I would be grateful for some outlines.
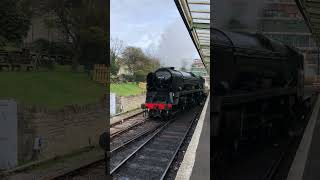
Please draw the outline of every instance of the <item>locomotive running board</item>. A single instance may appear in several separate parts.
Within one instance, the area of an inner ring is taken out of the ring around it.
[[[224,106],[232,105],[250,102],[263,99],[285,95],[289,95],[297,93],[297,90],[294,88],[274,88],[276,89],[264,90],[252,93],[246,93],[228,96],[216,96],[221,98],[221,104]]]
[[[202,89],[199,89],[195,90],[191,90],[179,92],[179,95],[184,95],[193,93],[197,92],[201,92],[204,90]]]

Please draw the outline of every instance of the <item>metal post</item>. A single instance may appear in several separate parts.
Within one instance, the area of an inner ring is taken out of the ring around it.
[[[319,71],[319,65],[320,61],[319,63],[320,59],[320,53],[319,55],[320,51],[319,53],[320,50],[318,46],[318,67],[317,65],[318,72],[318,76],[320,72]]]

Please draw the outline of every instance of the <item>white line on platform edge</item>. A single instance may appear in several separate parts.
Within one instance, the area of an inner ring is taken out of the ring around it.
[[[317,99],[317,101],[314,109],[313,110],[311,117],[305,130],[305,132],[299,146],[297,151],[293,162],[290,168],[290,170],[287,177],[287,180],[302,180],[303,178],[304,169],[305,167],[308,156],[308,154],[312,140],[314,128],[318,117],[320,105],[320,97],[318,94]]]
[[[201,113],[198,123],[191,140],[188,146],[187,150],[185,154],[182,162],[176,176],[175,180],[189,180],[192,172],[195,161],[196,151],[198,147],[200,137],[202,130],[205,117],[210,97],[210,94],[209,94],[206,101],[205,105]]]

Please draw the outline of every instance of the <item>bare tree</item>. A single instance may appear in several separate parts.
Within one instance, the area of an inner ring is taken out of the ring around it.
[[[156,53],[157,50],[155,46],[153,45],[151,45],[145,50],[145,54],[150,57],[153,58],[154,58],[158,59]]]
[[[111,74],[113,75],[117,75],[118,72],[120,67],[116,60],[120,55],[121,54],[123,53],[124,49],[125,46],[123,41],[117,38],[111,38],[110,43],[110,56]]]
[[[114,58],[117,58],[123,51],[125,47],[125,45],[123,41],[117,38],[111,38],[110,43],[110,52],[111,56],[114,56]]]
[[[160,59],[156,54],[157,49],[156,48],[154,45],[152,45],[148,47],[145,51],[145,55],[149,58],[152,63],[152,69],[153,71],[157,69],[161,66],[160,63]]]

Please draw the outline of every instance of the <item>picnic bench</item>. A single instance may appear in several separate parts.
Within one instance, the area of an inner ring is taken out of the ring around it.
[[[8,53],[6,52],[0,52],[0,70],[3,70],[3,68],[7,68],[5,69],[9,70],[11,69],[11,65],[8,60]]]
[[[9,51],[11,52],[4,51],[0,51],[0,71],[4,70],[5,69],[8,71],[36,71],[41,67],[52,69],[54,64],[67,65],[71,65],[72,61],[70,57],[66,57],[61,55],[52,55],[44,54],[36,53],[38,54],[30,53],[30,50],[26,49],[22,49],[22,51]]]

